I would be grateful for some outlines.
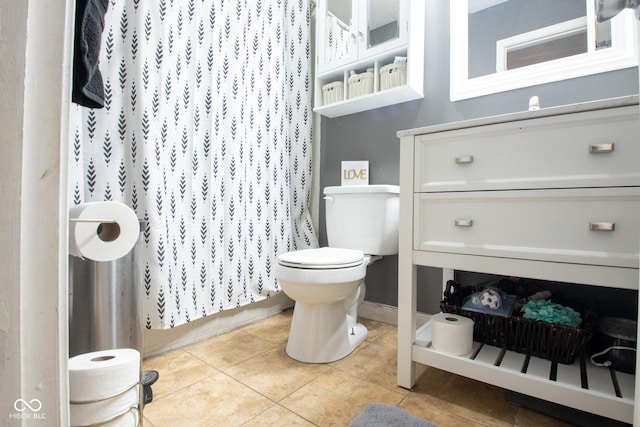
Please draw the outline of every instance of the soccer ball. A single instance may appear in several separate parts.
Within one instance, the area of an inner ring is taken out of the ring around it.
[[[495,290],[491,289],[487,289],[482,292],[480,297],[480,301],[483,306],[490,309],[498,309],[502,304],[502,298],[499,292]]]

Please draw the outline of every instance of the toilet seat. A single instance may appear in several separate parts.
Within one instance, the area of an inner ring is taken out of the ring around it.
[[[364,252],[360,250],[324,247],[323,248],[307,249],[285,253],[278,256],[278,260],[280,265],[288,267],[304,269],[338,269],[354,267],[362,264],[365,260]]]

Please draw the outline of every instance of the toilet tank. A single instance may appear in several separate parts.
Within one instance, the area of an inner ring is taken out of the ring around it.
[[[370,255],[385,255],[398,254],[399,197],[399,186],[391,185],[355,185],[353,186],[343,186],[325,187],[324,192],[327,236],[329,246],[338,248],[359,249]]]

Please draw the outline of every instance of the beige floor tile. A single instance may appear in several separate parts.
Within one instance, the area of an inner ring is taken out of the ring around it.
[[[184,348],[184,350],[197,357],[214,367],[220,370],[224,370],[230,367],[262,353],[280,347],[278,345],[242,331],[237,330],[221,335],[220,335]]]
[[[354,417],[368,404],[372,402],[379,402],[396,405],[401,401],[403,394],[388,389],[379,385],[353,377],[337,369],[332,369],[282,400],[281,405],[315,424],[319,426],[347,426]]]
[[[283,347],[286,345],[288,339],[293,310],[291,309],[277,315],[269,318],[263,321],[249,325],[241,329],[244,332],[273,343]]]
[[[144,409],[145,427],[202,426],[218,425],[225,426],[346,426],[370,402],[382,402],[398,406],[406,411],[443,427],[471,426],[528,427],[568,427],[566,423],[506,402],[505,390],[417,363],[418,381],[412,392],[396,386],[397,330],[395,326],[360,318],[369,330],[369,338],[347,357],[327,364],[306,364],[289,359],[284,350],[289,332],[292,310],[288,311],[244,328],[143,361],[143,369],[159,370],[160,380],[153,386],[154,400]]]
[[[369,345],[370,343],[369,341],[365,341],[356,348],[348,355],[341,359],[326,363],[330,366],[334,367],[338,364],[343,362],[344,361],[349,359],[355,357],[356,354],[361,351]]]
[[[397,341],[398,339],[397,330],[395,327],[390,330],[379,336],[374,342],[377,344],[396,351],[397,349]]]
[[[278,405],[274,405],[262,413],[258,415],[246,423],[241,426],[246,427],[280,427],[284,426],[289,427],[313,427],[314,425],[303,418],[284,408]]]
[[[144,415],[156,427],[183,427],[238,426],[248,421],[271,406],[273,402],[239,383],[223,373],[219,373],[215,375],[188,387],[158,399],[145,407]]]
[[[398,405],[402,409],[411,414],[424,419],[441,427],[483,427],[483,424],[480,424],[459,416],[456,414],[439,407],[428,401],[409,396]]]
[[[397,330],[393,328],[379,337],[373,342],[369,343],[348,357],[331,365],[337,368],[358,377],[392,389],[402,393],[407,393],[407,390],[397,385]],[[416,367],[416,376],[420,377],[428,367],[419,364]]]
[[[569,427],[573,424],[566,423],[557,419],[546,416],[540,413],[523,408],[519,408],[517,413],[515,427]]]
[[[396,327],[385,323],[368,319],[362,318],[358,318],[358,322],[363,324],[368,330],[368,334],[367,341],[371,342],[376,341],[379,337],[392,330],[396,329]]]
[[[184,350],[174,350],[174,351],[147,359],[143,361],[143,370],[155,370],[159,372],[159,379],[152,387],[154,398],[158,398],[169,393],[176,391],[209,377],[220,372]]]
[[[368,345],[352,356],[343,360],[335,365],[336,368],[360,379],[374,383],[404,394],[409,391],[397,385],[397,358],[396,351],[373,342]]]
[[[424,399],[445,410],[481,424],[488,426],[513,426],[518,408],[506,401],[506,390],[497,387],[433,368],[428,368],[425,373],[417,382],[409,397],[414,398]]]
[[[283,348],[277,348],[257,356],[227,369],[225,373],[242,383],[273,400],[278,401],[298,389],[325,372],[331,368],[325,364],[311,364],[295,361],[288,356]]]

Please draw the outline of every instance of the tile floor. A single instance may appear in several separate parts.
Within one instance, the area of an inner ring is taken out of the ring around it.
[[[145,360],[142,368],[159,370],[160,380],[153,386],[154,400],[144,408],[145,427],[232,426],[346,426],[369,402],[382,402],[400,407],[406,411],[440,426],[481,426],[556,427],[569,425],[532,411],[512,405],[505,400],[506,392],[502,389],[431,368],[419,366],[420,377],[412,392],[396,385],[396,350],[397,335],[395,326],[365,319],[360,320],[369,328],[369,338],[356,351],[344,359],[326,364],[305,364],[288,358],[284,350],[288,334],[292,311],[288,310],[281,314],[226,334]]]

